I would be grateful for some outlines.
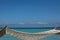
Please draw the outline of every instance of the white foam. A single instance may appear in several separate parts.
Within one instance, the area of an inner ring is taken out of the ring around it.
[[[14,37],[19,38],[25,40],[38,40],[48,36],[50,36],[59,32],[60,32],[60,30],[56,30],[54,29],[47,31],[35,33],[30,33],[18,31],[10,29],[7,28],[6,30],[6,34],[12,35]]]

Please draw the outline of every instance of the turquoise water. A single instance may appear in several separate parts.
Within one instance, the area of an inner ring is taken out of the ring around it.
[[[33,33],[34,32],[35,33],[36,32],[40,32],[49,30],[51,29],[13,29],[19,31],[20,31]],[[60,35],[54,35],[47,37],[40,40],[60,40]],[[9,35],[4,35],[4,36],[0,38],[0,40],[20,40],[22,39],[18,39]]]

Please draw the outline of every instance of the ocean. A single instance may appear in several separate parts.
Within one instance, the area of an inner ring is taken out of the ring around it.
[[[20,29],[22,28],[18,29],[20,28],[15,28],[14,30],[26,32],[33,33],[46,31],[51,29],[47,28],[48,29],[44,28],[46,29],[41,28],[37,29],[39,28],[35,29],[37,28],[33,29],[35,28],[27,29]],[[8,34],[4,35],[4,36],[0,38],[0,40],[21,40],[23,39],[16,38],[10,35],[6,35]],[[53,36],[46,37],[42,39],[39,40],[60,40],[60,35],[51,35]]]

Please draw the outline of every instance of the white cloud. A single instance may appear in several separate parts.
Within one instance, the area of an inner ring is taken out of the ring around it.
[[[35,22],[29,23],[25,22],[27,23],[22,22],[18,23],[22,25],[27,24],[49,24],[46,22]]]
[[[24,25],[26,23],[20,22],[22,23],[18,23]]]
[[[36,24],[49,24],[46,22],[36,22]]]

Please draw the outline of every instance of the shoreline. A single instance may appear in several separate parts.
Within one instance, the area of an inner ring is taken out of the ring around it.
[[[49,29],[60,28],[60,27],[18,27],[12,28],[14,27],[9,27],[7,28],[14,29]],[[2,28],[1,26],[0,30]]]

